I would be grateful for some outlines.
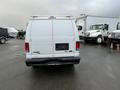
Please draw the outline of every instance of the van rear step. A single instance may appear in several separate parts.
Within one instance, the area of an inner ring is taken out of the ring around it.
[[[26,65],[29,66],[35,66],[48,65],[57,65],[70,64],[79,64],[80,60],[80,58],[78,57],[71,57],[73,58],[69,57],[63,57],[65,58],[61,57],[63,58],[59,57],[61,58],[44,58],[46,59],[40,58],[36,58],[28,60],[26,60]]]

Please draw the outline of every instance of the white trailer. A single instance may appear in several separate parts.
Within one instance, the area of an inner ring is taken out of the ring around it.
[[[117,17],[111,17],[97,16],[87,15],[84,15],[80,16],[80,17],[76,19],[76,24],[78,28],[80,40],[83,36],[85,42],[90,41],[96,41],[98,43],[103,43],[101,42],[106,41],[109,33],[110,32],[114,30],[116,30],[117,22],[118,24],[119,20]]]

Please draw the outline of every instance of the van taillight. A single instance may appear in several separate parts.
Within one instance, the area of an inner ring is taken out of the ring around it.
[[[77,51],[80,47],[80,42],[77,41],[76,44],[76,49]]]
[[[29,52],[29,43],[25,43],[25,51],[28,52]]]

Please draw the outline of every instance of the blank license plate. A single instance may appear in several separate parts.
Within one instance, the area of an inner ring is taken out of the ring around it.
[[[57,51],[62,50],[69,50],[69,44],[67,43],[56,43],[55,46]]]

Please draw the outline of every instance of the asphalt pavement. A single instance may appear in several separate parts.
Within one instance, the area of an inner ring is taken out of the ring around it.
[[[0,90],[120,90],[120,51],[118,51],[114,50],[110,52],[108,48],[104,45],[90,44],[81,44],[80,55],[81,53],[81,63],[73,67],[69,66],[44,66],[37,68],[39,69],[34,69],[30,67],[27,67],[24,62],[25,62],[24,42],[23,40],[17,40],[13,39],[2,45],[0,43]]]

